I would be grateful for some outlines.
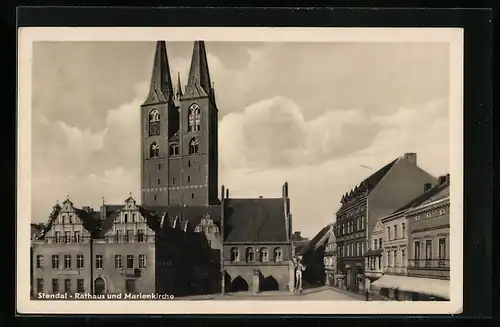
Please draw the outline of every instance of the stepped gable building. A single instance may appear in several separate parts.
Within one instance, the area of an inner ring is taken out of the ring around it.
[[[414,300],[449,299],[449,175],[439,176],[439,182],[435,185],[428,183],[424,184],[421,194],[391,214],[381,218],[379,221],[382,225],[379,234],[378,250],[367,252],[367,263],[371,264],[367,273],[372,283],[372,297],[411,301]]]
[[[46,227],[38,238],[32,241],[33,261],[33,270],[32,275],[34,287],[34,296],[38,293],[67,293],[71,294],[91,291],[92,275],[90,241],[92,236],[91,231],[96,229],[99,224],[99,212],[95,212],[89,208],[81,209],[75,207],[68,197],[61,205],[57,204],[53,207]]]
[[[395,159],[364,180],[358,185],[341,197],[342,206],[337,212],[337,245],[340,250],[340,254],[338,266],[344,276],[343,287],[355,292],[362,292],[364,288],[364,253],[367,245],[372,243],[372,231],[378,219],[392,212],[420,194],[425,183],[435,184],[437,179],[417,166],[417,153],[405,153],[402,157]]]

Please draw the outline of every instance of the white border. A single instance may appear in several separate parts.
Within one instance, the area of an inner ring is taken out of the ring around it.
[[[455,314],[462,312],[463,294],[463,177],[463,30],[456,28],[233,28],[174,28],[170,27],[154,28],[99,28],[66,27],[46,28],[19,28],[18,47],[18,124],[17,229],[17,307],[18,313],[75,314],[273,314]],[[120,301],[30,301],[30,269],[29,262],[31,207],[31,78],[32,44],[36,41],[153,41],[157,40],[176,41],[204,40],[209,41],[328,42],[448,42],[450,46],[450,164],[451,186],[450,263],[450,302],[373,302],[288,300],[284,301],[224,301],[220,300],[210,301]]]

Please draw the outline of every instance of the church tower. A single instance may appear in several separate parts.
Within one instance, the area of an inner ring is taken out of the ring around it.
[[[215,95],[209,72],[204,41],[195,41],[193,49],[191,64],[187,83],[184,93],[178,91],[179,111],[180,119],[179,130],[174,141],[179,143],[170,143],[171,148],[178,146],[178,156],[170,159],[170,179],[176,178],[176,185],[172,184],[169,200],[170,204],[178,204],[190,206],[201,206],[218,204],[218,111],[215,101]]]
[[[166,50],[166,45],[164,41],[157,41],[149,92],[145,101],[141,106],[141,204],[152,206],[167,205],[169,197],[168,195],[169,177],[169,152],[168,141],[177,131],[179,127],[179,113],[174,101],[174,94]]]
[[[183,93],[180,83],[180,75],[177,79],[177,87],[174,92],[168,62],[165,41],[157,41],[150,88],[146,101],[141,105],[141,204],[147,206],[166,206],[171,205],[194,206],[202,206],[219,204],[218,195],[218,111],[215,101],[215,94],[210,77],[204,41],[195,41],[187,84]]]

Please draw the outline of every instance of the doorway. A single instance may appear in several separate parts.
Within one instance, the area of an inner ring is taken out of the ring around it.
[[[104,279],[100,277],[99,277],[94,280],[94,291],[96,295],[104,294],[106,290],[106,285]]]

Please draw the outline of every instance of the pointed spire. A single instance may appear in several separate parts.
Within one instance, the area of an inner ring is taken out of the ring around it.
[[[211,92],[212,84],[210,78],[209,70],[204,41],[195,41],[194,44],[190,69],[188,80],[188,86],[200,86],[205,92],[208,96]]]
[[[181,82],[180,78],[180,74],[178,71],[177,86],[176,96],[178,99],[183,95],[182,93]]]
[[[148,97],[145,103],[146,104],[153,101],[171,101],[174,95],[169,66],[167,54],[165,41],[157,41],[155,54],[151,78],[150,89]]]

